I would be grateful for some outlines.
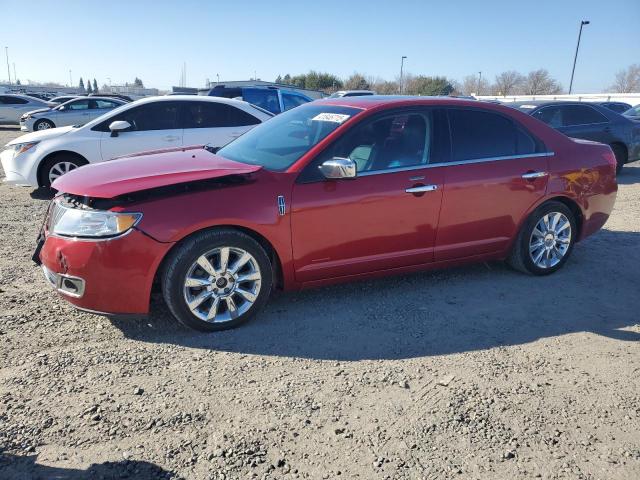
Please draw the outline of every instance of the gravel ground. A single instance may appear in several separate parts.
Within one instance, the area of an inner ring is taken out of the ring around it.
[[[536,278],[516,273],[498,263],[357,283],[276,297],[255,321],[235,331],[204,335],[174,325],[157,298],[147,320],[113,320],[77,311],[50,290],[30,257],[46,205],[43,196],[29,189],[0,185],[0,344],[0,479],[159,478],[212,479],[280,478],[441,479],[639,479],[640,475],[640,328],[638,290],[640,279],[640,169],[639,165],[623,171],[616,209],[603,231],[577,246],[566,268],[549,278]],[[20,134],[17,129],[0,127],[0,145]]]

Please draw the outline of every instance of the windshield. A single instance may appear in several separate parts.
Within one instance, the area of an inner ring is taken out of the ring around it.
[[[280,171],[286,170],[312,148],[343,123],[363,110],[355,108],[326,105],[307,104],[288,111],[273,118],[249,131],[231,143],[219,150],[218,154],[228,159],[249,164],[262,166],[269,170]]]

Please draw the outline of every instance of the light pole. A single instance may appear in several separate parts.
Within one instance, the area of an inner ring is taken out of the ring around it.
[[[475,94],[480,95],[481,81],[482,77],[482,73],[483,72],[479,71],[479,76],[478,80],[477,93]]]
[[[17,84],[17,77],[15,65],[15,62],[13,62],[12,64],[13,68],[14,80]]]
[[[580,43],[583,26],[590,24],[590,21],[586,20],[582,20],[580,24],[578,39],[575,53],[572,71],[569,90],[569,94],[571,94],[574,77],[575,70]]]
[[[399,89],[401,95],[403,92],[403,68],[404,60],[408,57],[406,56],[402,56],[401,59],[400,78],[399,84],[400,82]]]
[[[70,81],[69,86],[71,88],[73,87],[72,76],[72,72],[70,68],[69,71],[69,77]]]
[[[217,84],[221,83],[219,81],[219,74],[216,74],[217,80]]]
[[[10,86],[11,84],[11,77],[9,63],[8,50],[8,46],[5,46],[5,50],[7,66],[8,80]]]

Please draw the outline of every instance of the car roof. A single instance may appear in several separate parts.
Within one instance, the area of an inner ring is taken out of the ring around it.
[[[46,101],[40,98],[25,94],[2,93],[1,93],[0,95],[5,96],[21,98],[25,98],[35,100],[41,102],[45,102],[46,104]]]
[[[444,96],[416,96],[394,95],[369,95],[367,96],[356,96],[350,97],[328,98],[314,101],[313,104],[321,104],[359,108],[365,110],[380,107],[407,106],[414,105],[448,105],[471,106],[477,106],[479,102],[475,100],[471,100]]]
[[[173,101],[204,101],[229,104],[234,105],[249,105],[254,106],[249,103],[244,101],[222,97],[199,95],[190,95],[186,94],[184,95],[175,95],[146,97],[129,103],[139,105],[149,103]]]

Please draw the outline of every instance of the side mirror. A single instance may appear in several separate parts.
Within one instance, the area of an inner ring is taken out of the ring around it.
[[[131,128],[131,124],[129,122],[122,120],[118,121],[116,121],[112,122],[109,126],[109,130],[111,131],[111,137],[117,137],[119,132],[121,132],[127,130]]]
[[[357,166],[355,162],[348,158],[335,157],[326,161],[319,166],[319,169],[326,179],[352,179],[357,177]]]
[[[66,106],[62,105],[59,107],[60,112],[61,111],[66,110]]]

